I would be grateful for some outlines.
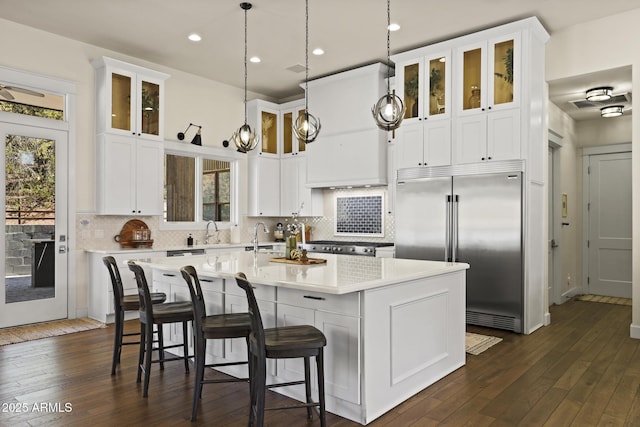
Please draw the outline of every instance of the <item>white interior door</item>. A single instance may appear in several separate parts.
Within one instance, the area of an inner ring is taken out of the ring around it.
[[[631,298],[632,270],[632,229],[631,152],[591,155],[589,159],[588,261],[588,292],[591,294]]]
[[[68,221],[67,200],[68,168],[67,164],[68,134],[64,131],[20,124],[0,122],[0,136],[4,144],[0,154],[1,178],[5,191],[1,192],[0,200],[5,208],[3,223],[5,230],[5,245],[1,246],[3,257],[2,270],[5,286],[0,295],[0,327],[4,327],[67,318],[67,225]]]

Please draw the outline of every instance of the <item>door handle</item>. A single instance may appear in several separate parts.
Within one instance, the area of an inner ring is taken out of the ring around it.
[[[555,240],[556,239],[552,239],[550,243],[551,244],[551,248],[555,248],[559,247],[559,246]]]

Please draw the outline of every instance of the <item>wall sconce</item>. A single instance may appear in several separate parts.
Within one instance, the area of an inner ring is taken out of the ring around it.
[[[619,105],[615,105],[613,106],[609,106],[601,108],[601,117],[608,118],[621,116],[623,113],[623,106]]]
[[[599,102],[608,100],[612,97],[613,87],[598,87],[587,90],[586,95],[586,100],[593,102]]]
[[[199,129],[198,130],[195,135],[191,142],[191,144],[198,145],[202,146],[201,135],[201,130],[202,126],[193,124],[191,122],[184,132],[180,132],[177,134],[177,138],[181,141],[185,139],[185,135],[190,128],[192,127],[196,127]]]

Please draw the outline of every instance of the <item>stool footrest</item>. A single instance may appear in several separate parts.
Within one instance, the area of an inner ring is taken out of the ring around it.
[[[296,381],[284,383],[268,384],[265,386],[268,388],[287,387],[286,386],[298,385],[305,384],[305,381],[303,380],[299,380],[301,381]]]

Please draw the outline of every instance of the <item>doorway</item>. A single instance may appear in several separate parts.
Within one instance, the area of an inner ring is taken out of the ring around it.
[[[632,296],[632,204],[631,151],[622,151],[603,154],[592,154],[585,157],[587,191],[588,199],[586,204],[587,260],[587,293],[597,295],[628,298]]]

